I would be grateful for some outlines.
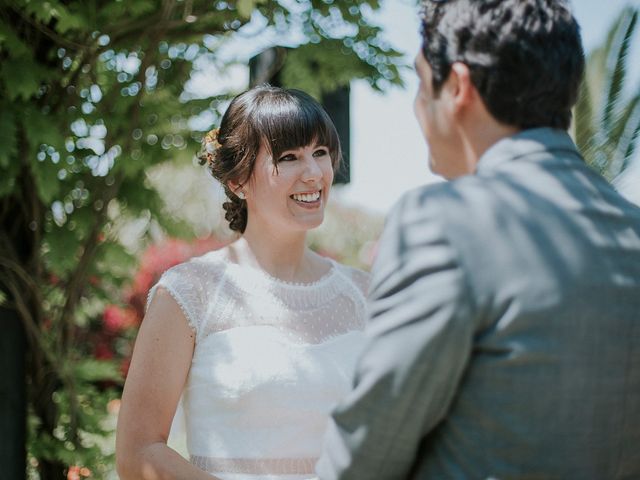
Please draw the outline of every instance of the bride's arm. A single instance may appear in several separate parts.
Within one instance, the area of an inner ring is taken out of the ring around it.
[[[195,343],[194,334],[178,304],[164,288],[158,288],[151,302],[137,337],[130,368],[124,388],[116,435],[116,456],[117,470],[121,480],[177,480],[181,479],[198,480],[210,480],[214,478],[195,467],[166,445],[171,424],[189,371]]]

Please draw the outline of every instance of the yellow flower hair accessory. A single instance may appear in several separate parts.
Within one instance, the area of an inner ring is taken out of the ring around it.
[[[221,145],[218,140],[219,128],[216,128],[209,131],[204,137],[202,141],[202,148],[201,152],[198,156],[202,163],[208,163],[209,165],[213,165],[215,152]]]

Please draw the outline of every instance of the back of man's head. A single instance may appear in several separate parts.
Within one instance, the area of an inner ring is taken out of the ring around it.
[[[447,77],[454,62],[462,62],[470,68],[472,82],[492,116],[501,123],[519,128],[550,127],[568,129],[571,121],[571,109],[577,100],[578,90],[584,69],[584,56],[579,28],[565,0],[423,0],[422,21],[422,53],[431,67],[434,91],[438,92]]]

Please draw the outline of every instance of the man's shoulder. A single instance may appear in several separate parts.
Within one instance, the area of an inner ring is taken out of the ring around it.
[[[394,207],[393,214],[397,215],[409,222],[420,218],[452,222],[463,221],[467,223],[472,219],[471,215],[483,205],[487,205],[487,200],[491,197],[490,190],[482,180],[474,176],[467,176],[453,181],[435,183],[415,188],[405,193]]]

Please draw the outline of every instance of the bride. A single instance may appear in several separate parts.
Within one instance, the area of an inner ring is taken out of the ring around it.
[[[235,243],[169,269],[150,292],[146,316],[140,328],[122,398],[116,437],[117,470],[122,479],[147,479],[296,480],[314,477],[314,466],[321,449],[322,438],[331,408],[350,389],[352,372],[363,341],[364,299],[368,274],[314,254],[305,244],[307,230],[320,226],[341,152],[336,130],[328,116],[316,101],[301,91],[260,86],[237,96],[226,111],[219,128],[206,135],[201,159],[207,162],[212,175],[222,183],[229,200],[224,205],[229,225],[241,235]],[[167,446],[167,438],[180,398],[185,412],[189,462]]]

